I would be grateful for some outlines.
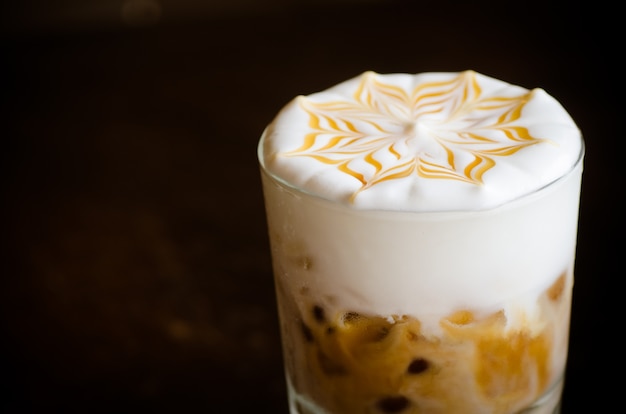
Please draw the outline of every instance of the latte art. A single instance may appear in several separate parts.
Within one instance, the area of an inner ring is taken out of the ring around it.
[[[321,93],[295,98],[267,129],[262,156],[267,169],[298,187],[325,198],[346,201],[358,208],[402,209],[411,211],[491,208],[549,184],[574,165],[581,153],[580,133],[561,105],[540,89],[528,90],[469,71],[458,73],[446,73],[411,75],[381,75],[369,72]],[[389,202],[383,197],[391,190],[404,195]],[[449,200],[452,193],[458,201],[452,206]],[[444,184],[431,182],[438,180],[449,181]]]

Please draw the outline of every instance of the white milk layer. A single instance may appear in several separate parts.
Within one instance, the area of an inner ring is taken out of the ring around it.
[[[330,311],[342,312],[349,311],[383,315],[410,315],[422,321],[425,332],[437,333],[439,320],[458,310],[482,311],[486,314],[504,309],[511,327],[525,326],[541,330],[541,323],[534,321],[537,299],[561,274],[572,272],[575,251],[579,193],[582,165],[580,165],[562,180],[530,196],[493,210],[478,212],[411,213],[376,211],[360,211],[316,197],[295,192],[263,174],[274,269],[279,283],[299,299],[313,298],[321,306]],[[302,303],[302,310],[311,304]]]

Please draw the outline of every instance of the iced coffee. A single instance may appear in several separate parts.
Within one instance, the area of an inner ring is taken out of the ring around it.
[[[580,131],[563,106],[543,89],[526,89],[471,71],[455,73],[383,74],[368,72],[318,93],[295,98],[284,107],[266,129],[258,144],[291,413],[373,414],[386,413],[469,414],[558,413],[566,363],[580,189],[584,148]]]

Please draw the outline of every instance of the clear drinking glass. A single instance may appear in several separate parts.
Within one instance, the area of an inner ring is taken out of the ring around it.
[[[397,211],[381,209],[358,209],[343,201],[323,197],[292,183],[266,168],[263,134],[258,148],[279,314],[291,414],[414,413],[468,414],[479,413],[558,413],[566,365],[584,145],[570,169],[546,185],[492,208],[443,211]],[[486,299],[482,303],[475,300],[483,295]]]

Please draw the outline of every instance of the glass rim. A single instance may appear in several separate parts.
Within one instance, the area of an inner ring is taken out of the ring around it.
[[[586,150],[585,140],[581,132],[579,139],[581,144],[579,152],[575,162],[564,172],[556,178],[539,187],[523,193],[516,197],[504,201],[496,205],[487,208],[473,209],[429,210],[424,210],[369,208],[352,207],[347,203],[343,201],[330,198],[322,195],[302,188],[286,180],[270,171],[266,166],[263,148],[268,129],[266,126],[257,144],[257,160],[262,173],[279,185],[295,193],[304,195],[325,204],[329,204],[334,206],[348,210],[354,213],[400,214],[415,215],[428,215],[435,216],[439,215],[478,214],[492,212],[521,203],[535,196],[537,196],[570,177],[579,167],[583,167]]]

